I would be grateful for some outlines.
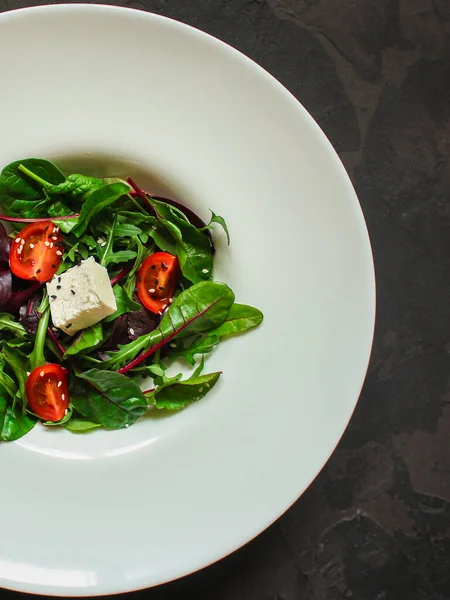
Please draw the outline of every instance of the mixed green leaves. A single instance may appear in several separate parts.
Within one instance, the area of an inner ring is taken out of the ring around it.
[[[70,405],[63,419],[56,422],[44,422],[45,426],[61,426],[74,433],[88,433],[99,428],[110,429],[128,428],[146,414],[150,418],[158,410],[177,411],[203,398],[219,381],[221,372],[203,373],[205,357],[224,339],[257,327],[264,317],[257,308],[236,303],[234,293],[225,283],[214,281],[213,258],[215,250],[211,233],[216,225],[222,228],[229,244],[230,236],[225,219],[213,212],[208,223],[174,200],[155,197],[143,191],[130,179],[88,177],[81,174],[65,174],[49,160],[31,158],[13,162],[0,173],[0,217],[15,223],[14,238],[19,233],[24,219],[49,219],[63,231],[64,253],[58,276],[91,256],[108,270],[117,306],[114,314],[70,337],[54,328],[45,288],[33,283],[28,290],[24,284],[15,293],[14,304],[6,304],[13,292],[7,262],[10,240],[2,228],[0,246],[1,292],[0,301],[0,441],[14,441],[30,431],[38,420],[27,404],[26,383],[29,372],[51,361],[61,363],[69,373],[70,389]],[[181,274],[174,297],[161,314],[152,313],[142,305],[137,290],[141,267],[148,256],[156,252],[166,252],[178,258]],[[180,360],[195,368],[190,376],[167,376],[170,363]],[[153,387],[142,392],[143,378],[153,380]]]

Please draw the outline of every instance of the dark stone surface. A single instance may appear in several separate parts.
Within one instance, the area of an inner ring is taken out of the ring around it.
[[[126,5],[159,13],[190,23],[232,44],[266,68],[299,98],[326,132],[345,163],[359,195],[373,243],[378,283],[378,318],[373,355],[362,397],[344,438],[323,471],[299,501],[267,531],[238,552],[206,570],[160,588],[136,593],[129,597],[157,600],[450,600],[450,390],[449,382],[450,314],[450,0],[142,0],[130,0]],[[19,0],[0,0],[0,10],[28,5]],[[4,598],[18,598],[19,594],[4,592]]]

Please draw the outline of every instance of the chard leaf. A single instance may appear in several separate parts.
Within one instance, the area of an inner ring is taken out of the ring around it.
[[[25,436],[34,426],[37,421],[26,414],[22,414],[20,407],[16,405],[14,408],[11,404],[4,388],[0,384],[0,441],[13,441]]]
[[[122,371],[126,372],[153,354],[165,344],[176,338],[181,339],[192,334],[204,332],[219,326],[225,320],[234,301],[234,295],[231,289],[225,284],[217,282],[199,282],[181,293],[165,313],[158,328],[130,343],[120,347],[117,352],[108,354],[112,357],[101,365],[104,369],[117,369],[129,361],[131,361]],[[145,352],[135,360],[133,360],[141,351]]]
[[[203,398],[214,386],[217,382],[221,374],[220,372],[216,372],[208,374],[192,377],[186,380],[171,382],[157,387],[156,390],[147,396],[149,404],[154,404],[158,409],[177,410],[181,409]]]
[[[73,342],[64,355],[64,358],[76,355],[85,350],[93,349],[97,346],[102,343],[104,338],[103,333],[103,327],[101,322],[100,322],[83,330],[78,334]]]
[[[224,322],[214,329],[208,331],[206,335],[195,338],[187,348],[174,351],[173,356],[184,357],[191,365],[195,364],[195,355],[210,353],[222,339],[234,334],[238,334],[243,333],[256,327],[262,322],[263,318],[262,312],[255,308],[250,306],[235,303],[231,308]]]
[[[76,237],[80,237],[85,231],[92,217],[118,200],[123,196],[129,194],[130,186],[124,182],[116,182],[114,183],[106,184],[90,193],[84,202],[78,222],[72,231],[72,232]]]
[[[107,429],[118,429],[132,424],[147,411],[147,404],[145,396],[137,385],[129,378],[121,374],[91,369],[75,378],[71,393],[71,398],[74,408],[90,421],[98,423]]]

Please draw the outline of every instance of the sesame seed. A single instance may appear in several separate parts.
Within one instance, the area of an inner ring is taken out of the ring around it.
[[[167,304],[164,304],[162,307],[163,310],[167,308]]]
[[[29,246],[32,250],[35,246],[33,243],[30,243]]]
[[[135,335],[135,330],[132,328],[130,328],[129,331],[130,335],[133,336]]]
[[[21,246],[20,245],[17,251],[18,254],[20,255],[22,252],[23,247]]]
[[[53,229],[53,233],[55,233],[59,232],[59,227],[54,227]]]
[[[33,266],[35,266],[35,262],[33,259],[31,262],[32,267]]]
[[[149,288],[149,293],[150,293],[152,294],[156,292],[155,288],[151,288],[150,290]]]
[[[27,372],[27,376],[30,376],[31,373],[29,372]]]
[[[58,381],[57,388],[58,386],[58,388],[62,386],[62,381]]]
[[[175,348],[177,348],[177,344],[175,343],[170,343],[170,347]]]
[[[21,242],[21,246],[24,246],[25,245],[25,241],[22,237]]]
[[[36,271],[36,275],[37,274],[41,273],[41,269],[39,269]]]
[[[204,269],[201,271],[205,274],[209,273],[209,270],[205,268],[206,269]]]
[[[162,315],[162,311],[159,311],[158,314],[161,315]]]
[[[45,373],[43,370],[40,372],[40,376],[43,377],[44,377]]]
[[[52,331],[56,332],[59,330],[57,328],[53,326],[51,329],[52,329]]]
[[[72,289],[71,288],[71,293],[74,295],[77,293]]]
[[[78,248],[74,248],[74,253],[79,253],[79,249]]]
[[[62,282],[61,281],[61,277],[59,275],[58,279],[58,283]]]
[[[65,417],[68,413],[68,409],[66,409],[65,412]]]
[[[56,298],[57,300],[57,296],[55,295],[51,295],[51,297],[50,295],[51,299],[55,300]]]
[[[58,237],[56,236],[52,236],[52,240],[54,241],[58,241]]]
[[[21,242],[21,238],[19,237],[15,239],[16,244],[17,243],[20,243]]]
[[[61,256],[62,256],[63,253],[59,250],[57,250],[56,253],[56,255]]]
[[[63,395],[61,397],[64,402],[65,400],[65,394],[61,394]]]
[[[209,386],[211,385],[207,383],[205,384],[207,388],[211,387]]]
[[[100,246],[103,247],[107,245],[107,242],[105,241],[101,243]]]
[[[53,248],[54,245],[53,242],[51,242],[49,247],[52,248]]]
[[[169,300],[169,304],[172,304],[173,302],[173,298],[170,298]]]
[[[49,247],[50,246],[50,242],[48,242],[47,240],[44,242],[45,246]]]
[[[168,267],[163,261],[161,265],[162,270],[167,270],[168,268]]]
[[[155,269],[157,267],[155,265],[151,265],[151,269]]]
[[[157,226],[153,225],[152,228],[152,230],[156,231],[157,230]]]
[[[204,392],[203,391],[203,387],[200,387],[198,391],[200,393]]]
[[[158,290],[159,288],[159,290],[164,291],[164,287],[160,286],[159,286]]]
[[[67,324],[66,329],[68,329],[72,327],[72,324]]]
[[[57,285],[56,288],[58,290],[60,290],[61,289],[61,285]]]
[[[154,279],[154,284],[157,285],[158,285],[159,281],[158,279]]]
[[[129,424],[125,424],[125,428],[129,428]]]

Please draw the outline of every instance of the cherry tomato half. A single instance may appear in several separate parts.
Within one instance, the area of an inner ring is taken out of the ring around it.
[[[64,249],[63,247],[62,236],[58,228],[51,221],[31,223],[18,233],[15,240],[11,245],[9,260],[11,271],[18,277],[25,280],[31,280],[35,279],[41,282],[46,282],[50,280],[58,269],[61,262]]]
[[[143,263],[139,271],[137,281],[137,289],[139,298],[144,306],[153,313],[160,314],[168,305],[175,292],[178,281],[180,277],[180,268],[178,258],[166,252],[156,252],[148,257]]]
[[[26,395],[29,406],[33,412],[45,421],[59,421],[64,417],[69,405],[69,389],[67,372],[61,365],[55,364],[47,364],[33,370],[26,380]]]

